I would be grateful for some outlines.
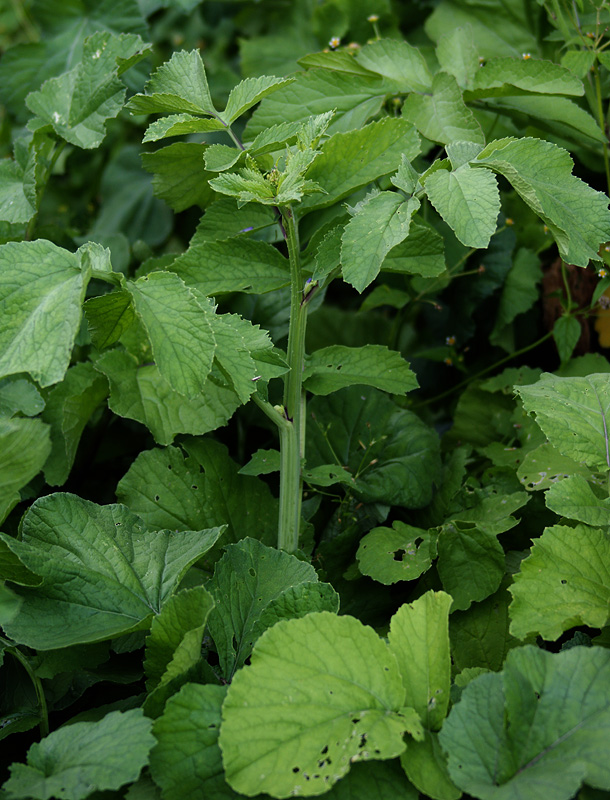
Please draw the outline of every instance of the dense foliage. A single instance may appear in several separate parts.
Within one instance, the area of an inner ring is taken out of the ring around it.
[[[610,92],[610,11],[605,0],[438,0],[242,0],[15,0],[0,11],[0,150],[0,625],[2,799],[170,800],[327,795],[334,800],[550,800],[599,800],[610,795],[610,361],[610,241],[608,123]]]

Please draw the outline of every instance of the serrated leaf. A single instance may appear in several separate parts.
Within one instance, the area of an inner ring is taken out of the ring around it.
[[[214,604],[212,596],[201,586],[185,589],[170,597],[159,613],[152,621],[150,632],[146,640],[144,667],[147,678],[147,691],[150,692],[163,682],[176,652],[188,636],[194,636],[198,656],[201,656],[201,642],[205,625]]]
[[[471,141],[483,145],[485,140],[482,130],[473,113],[465,104],[455,78],[447,73],[439,72],[434,77],[432,85],[432,94],[411,93],[405,101],[402,111],[403,118],[415,125],[422,135],[431,140],[446,144],[456,141]]]
[[[211,172],[221,172],[231,168],[242,156],[244,151],[237,148],[222,144],[212,144],[206,148],[204,155],[206,169]]]
[[[187,113],[168,115],[158,120],[149,125],[143,138],[143,143],[160,140],[161,139],[181,135],[186,135],[194,133],[206,133],[225,129],[224,123],[216,119],[203,119]]]
[[[403,154],[411,162],[420,151],[420,141],[416,130],[404,120],[393,118],[384,118],[361,129],[335,134],[325,141],[320,154],[307,173],[307,178],[319,184],[326,194],[304,198],[300,208],[308,211],[314,208],[321,208],[331,205],[380,177],[395,172],[400,165]]]
[[[4,322],[0,334],[0,375],[28,372],[44,387],[60,381],[68,368],[73,344],[80,324],[81,305],[89,278],[89,270],[83,269],[80,253],[71,253],[43,239],[31,242],[7,243],[0,248],[0,314]]]
[[[424,276],[425,277],[435,277],[442,274],[446,270],[444,240],[440,234],[430,225],[416,217],[412,219],[408,237],[388,253],[382,265],[382,271]]]
[[[236,670],[243,666],[245,661],[250,655],[256,639],[263,631],[258,624],[265,609],[285,591],[303,583],[317,582],[317,574],[312,566],[282,551],[268,547],[250,538],[245,538],[238,543],[227,547],[225,553],[216,565],[213,577],[207,587],[214,597],[215,605],[208,622],[210,634],[215,642],[223,674],[229,683],[232,679]]]
[[[473,35],[472,27],[468,24],[462,27],[458,27],[441,37],[436,46],[436,55],[442,70],[454,76],[461,87],[466,88],[470,87],[480,66],[479,59],[479,53]]]
[[[314,352],[307,360],[303,375],[303,381],[306,389],[316,395],[326,395],[345,387],[356,384],[371,386],[395,394],[403,394],[418,387],[416,377],[400,354],[381,345],[366,345],[360,348],[353,348],[340,345],[334,345]]]
[[[10,767],[11,775],[4,785],[8,797],[17,800],[48,800],[53,797],[69,800],[82,800],[97,791],[118,790],[125,784],[136,780],[147,761],[148,754],[155,741],[151,731],[151,720],[144,717],[141,709],[132,709],[124,712],[114,711],[97,722],[77,722],[58,729],[29,748],[27,755],[27,765],[16,763]]]
[[[216,346],[212,326],[209,318],[213,312],[209,309],[201,306],[191,291],[175,273],[159,272],[148,275],[126,284],[126,288],[131,294],[136,312],[143,322],[149,336],[156,364],[161,374],[175,391],[192,399],[203,390],[206,379],[210,372]]]
[[[438,557],[437,568],[443,587],[453,598],[453,610],[464,610],[469,608],[472,602],[480,601],[492,594],[498,589],[505,570],[504,550],[493,533],[462,523],[452,523],[444,526],[438,541]]]
[[[225,124],[230,125],[246,111],[269,95],[294,82],[294,78],[281,78],[264,76],[246,78],[236,85],[230,92],[225,110],[219,115]]]
[[[486,248],[496,228],[498,215],[500,211],[500,197],[496,179],[490,171],[473,169],[467,164],[454,171],[438,170],[426,179],[425,190],[431,202],[439,213],[454,231],[460,242],[468,247],[478,248]]]
[[[610,774],[605,743],[610,730],[610,704],[605,687],[610,679],[610,654],[603,648],[576,648],[553,654],[532,646],[516,648],[509,653],[502,673],[480,675],[465,688],[460,702],[453,707],[440,735],[441,746],[449,753],[449,773],[459,788],[484,800],[495,798],[530,800],[551,797],[561,800],[570,800],[584,781],[604,789],[610,788]]]
[[[257,478],[239,475],[237,465],[230,459],[225,446],[211,440],[191,441],[187,444],[188,458],[176,447],[144,451],[138,456],[117,486],[117,496],[139,515],[148,525],[183,530],[191,529],[195,525],[204,524],[208,527],[226,523],[229,527],[223,537],[223,543],[236,541],[246,536],[251,536],[270,545],[276,541],[278,504],[265,483]]]
[[[596,374],[581,378],[576,377],[562,378],[545,372],[538,382],[529,386],[516,387],[515,391],[521,398],[526,411],[535,413],[536,421],[552,444],[560,453],[597,470],[607,471],[610,467],[609,440],[610,389],[607,374]]]
[[[571,50],[567,49],[561,57],[561,65],[570,70],[575,75],[582,80],[587,74],[593,66],[596,58],[596,53],[591,50]]]
[[[376,278],[389,251],[405,239],[409,233],[411,218],[420,206],[420,202],[415,196],[405,200],[401,194],[393,192],[383,192],[370,198],[349,221],[344,230],[342,238],[341,256],[342,272],[345,280],[361,292]]]
[[[239,474],[256,476],[262,474],[268,474],[280,470],[280,454],[278,450],[268,450],[258,449],[252,456],[249,462],[239,470]]]
[[[126,89],[117,76],[117,57],[128,58],[141,49],[142,41],[139,36],[132,34],[115,35],[109,32],[99,31],[85,40],[81,62],[73,69],[56,78],[51,78],[45,82],[39,91],[29,94],[26,100],[27,106],[36,116],[35,125],[49,125],[57,135],[74,145],[87,149],[98,147],[105,137],[107,120],[117,116],[122,107]]]
[[[584,93],[582,82],[566,68],[554,63],[537,59],[495,58],[489,60],[476,71],[471,92],[467,94],[467,99],[502,96],[524,92],[532,92],[538,94],[554,94],[580,96]]]
[[[582,475],[570,475],[564,479],[553,484],[546,493],[545,500],[547,507],[561,516],[579,521],[592,526],[604,527],[610,525],[610,503],[607,497],[602,499],[595,494],[591,485]]]
[[[582,332],[581,326],[578,320],[575,316],[569,314],[565,314],[557,319],[553,327],[553,336],[560,358],[562,364],[569,360],[572,355],[580,337]]]
[[[381,39],[367,44],[358,51],[355,56],[356,62],[368,70],[395,81],[401,87],[400,92],[419,92],[429,90],[432,83],[432,76],[426,61],[420,51],[405,41],[393,39]]]
[[[154,364],[139,364],[137,359],[129,353],[116,349],[102,355],[95,363],[96,368],[106,376],[110,385],[109,408],[120,416],[136,420],[147,426],[159,444],[170,444],[178,433],[199,435],[212,431],[226,424],[241,403],[232,385],[227,382],[216,368],[211,371],[205,382],[201,393],[190,399],[174,391]]]
[[[102,296],[91,298],[85,302],[83,308],[92,342],[98,350],[102,350],[118,342],[123,334],[131,325],[135,316],[132,299],[128,291],[120,290]]]
[[[221,707],[228,687],[209,685],[204,686],[191,683],[182,687],[180,691],[168,700],[163,715],[154,722],[153,730],[157,743],[150,753],[150,770],[155,781],[161,788],[165,800],[182,800],[186,797],[202,794],[221,800],[228,800],[235,795],[225,782],[221,753],[217,743],[221,719]]]
[[[21,500],[19,492],[43,467],[51,451],[50,427],[37,419],[0,419],[0,452],[2,452],[2,460],[0,466],[0,520],[3,521],[11,510]]]
[[[176,113],[201,114],[217,116],[210,94],[205,69],[198,50],[175,52],[170,59],[155,71],[145,88],[146,93],[134,95],[126,106],[133,113],[141,114],[156,113]]]
[[[590,259],[599,260],[598,251],[600,243],[610,239],[610,215],[607,196],[595,191],[572,174],[573,161],[566,151],[552,143],[527,137],[522,139],[507,138],[490,143],[473,162],[489,168],[505,176],[525,202],[540,216],[550,229],[557,243],[561,256],[566,262],[580,266],[587,266]]]
[[[188,286],[192,286],[207,295],[215,295],[238,291],[256,294],[268,292],[290,284],[289,264],[280,252],[269,244],[251,240],[242,237],[228,241],[194,243],[186,252],[172,263],[171,268]]]
[[[19,642],[40,650],[54,649],[80,643],[103,640],[146,625],[152,616],[159,612],[188,568],[213,546],[223,529],[217,528],[185,532],[162,530],[153,532],[147,529],[139,518],[120,505],[101,506],[69,494],[57,493],[40,498],[30,507],[22,523],[22,540],[17,540],[1,533],[1,538],[26,567],[43,578],[42,584],[34,588],[19,587],[17,591],[23,601],[18,615],[5,629],[7,634]]]
[[[89,419],[106,398],[108,393],[107,381],[95,369],[92,363],[81,362],[68,370],[63,381],[55,386],[48,395],[42,418],[50,427],[52,449],[44,468],[45,479],[50,486],[62,485],[67,479],[73,464],[81,435]]]
[[[252,231],[257,231],[273,227],[276,223],[276,216],[272,209],[253,203],[239,206],[235,200],[228,197],[220,196],[206,208],[206,212],[201,219],[191,240],[190,247],[207,242],[213,242],[225,240]]]
[[[433,530],[428,531],[410,526],[398,520],[392,524],[392,528],[384,527],[374,528],[361,539],[356,556],[361,572],[386,585],[401,581],[414,580],[429,569],[437,553],[436,548],[438,532]]]
[[[206,170],[203,158],[204,146],[195,142],[183,142],[169,145],[154,152],[142,154],[142,164],[145,170],[153,174],[153,191],[156,196],[167,203],[175,211],[181,211],[194,205],[204,208],[213,200],[214,193],[208,183],[214,174]]]
[[[374,758],[393,758],[404,750],[403,732],[411,727],[414,735],[421,736],[421,730],[413,717],[404,719],[399,712],[403,705],[404,690],[395,657],[373,631],[351,617],[337,617],[327,612],[309,614],[301,619],[280,622],[264,634],[255,645],[250,668],[238,672],[229,688],[223,708],[220,742],[227,781],[237,792],[253,794],[262,790],[281,798],[295,792],[308,796],[325,791],[347,772],[352,762]],[[340,640],[341,649],[333,645]]]
[[[546,529],[541,537],[535,541],[530,556],[523,561],[510,591],[514,598],[509,610],[511,618],[511,633],[520,638],[532,633],[537,633],[547,640],[554,641],[566,630],[578,625],[602,627],[608,623],[610,603],[610,538],[601,530],[580,524],[573,527],[556,525]]]

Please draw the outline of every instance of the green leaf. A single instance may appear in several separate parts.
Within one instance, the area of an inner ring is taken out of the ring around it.
[[[206,148],[204,155],[204,159],[207,170],[211,172],[220,172],[228,169],[235,165],[245,152],[233,146],[221,144],[212,144]]]
[[[339,345],[334,345],[317,351],[308,358],[303,374],[303,380],[306,389],[316,395],[326,395],[345,387],[355,384],[372,386],[394,394],[403,394],[418,387],[416,377],[400,354],[381,345],[369,345],[359,348],[352,348]]]
[[[561,65],[570,70],[575,75],[582,80],[595,64],[596,54],[593,50],[566,50],[561,57]]]
[[[142,320],[149,335],[156,364],[161,374],[175,391],[192,399],[203,390],[206,379],[211,369],[215,348],[215,340],[210,319],[213,310],[201,306],[191,291],[176,274],[167,272],[152,273],[126,285],[133,299],[136,312]]]
[[[140,519],[121,505],[100,506],[72,495],[59,493],[40,498],[30,507],[22,523],[22,540],[16,540],[4,534],[0,536],[26,567],[44,579],[39,587],[17,589],[23,601],[18,617],[5,628],[7,635],[34,648],[44,650],[106,639],[140,627],[162,608],[190,565],[210,549],[221,533],[221,528],[183,532],[147,530]]]
[[[414,580],[429,569],[437,553],[436,548],[438,532],[412,527],[398,520],[392,524],[392,528],[384,527],[374,528],[361,539],[356,556],[359,568],[361,572],[386,585],[402,581]]]
[[[40,393],[33,383],[26,379],[15,376],[10,376],[0,380],[0,415],[10,417],[18,413],[28,416],[35,416],[44,409],[44,401]]]
[[[490,343],[504,347],[510,353],[514,350],[514,337],[509,327],[517,316],[527,311],[534,305],[538,298],[538,285],[542,279],[542,273],[540,261],[537,255],[527,248],[520,248],[515,255],[510,271],[505,280],[494,326],[490,336]]]
[[[486,248],[496,228],[498,215],[500,211],[500,197],[496,179],[490,171],[476,170],[466,164],[453,171],[439,170],[430,175],[425,182],[425,190],[432,204],[454,232],[459,241],[468,247],[477,248]]]
[[[472,602],[483,600],[497,590],[504,574],[505,567],[504,552],[495,535],[485,530],[458,523],[451,523],[444,526],[438,541],[438,560],[437,569],[444,589],[452,595],[454,601],[453,610],[461,610],[468,609]]]
[[[217,119],[202,119],[187,113],[173,114],[162,118],[149,125],[143,139],[143,143],[160,140],[161,139],[181,135],[186,135],[194,133],[206,133],[225,129],[224,123]],[[142,154],[145,156],[150,154]]]
[[[606,744],[610,729],[610,702],[606,689],[610,676],[610,655],[606,649],[577,647],[555,654],[530,646],[516,649],[509,653],[502,673],[481,675],[466,686],[460,702],[453,707],[440,735],[441,746],[449,753],[449,773],[459,788],[482,799],[533,800],[552,797],[558,800],[570,800],[584,781],[602,789],[610,789],[610,776]]]
[[[223,556],[216,565],[214,575],[208,587],[216,603],[208,621],[209,631],[216,645],[222,672],[228,682],[251,654],[254,643],[264,630],[260,623],[262,613],[286,591],[301,584],[317,582],[317,576],[313,567],[291,555],[264,545],[252,538],[245,538],[236,544],[228,546]]]
[[[290,284],[289,264],[277,249],[266,243],[239,237],[227,241],[192,243],[188,250],[171,264],[171,268],[188,286],[192,286],[207,295],[217,295],[237,291],[259,294],[274,290]]]
[[[607,471],[610,467],[608,428],[609,428],[610,391],[607,374],[596,374],[581,378],[575,377],[561,378],[545,372],[537,383],[529,386],[516,387],[515,391],[521,398],[526,411],[535,413],[536,421],[552,444],[561,454],[598,470]]]
[[[420,151],[420,139],[415,129],[404,120],[388,117],[368,124],[364,128],[343,133],[336,133],[324,142],[321,153],[307,172],[307,178],[319,184],[326,193],[305,198],[300,206],[304,211],[332,205],[375,180],[396,171],[404,154],[409,161],[413,160]]]
[[[399,798],[403,800],[418,800],[418,794],[416,790],[408,781],[399,763],[395,760],[390,761],[357,763],[353,765],[347,775],[342,778],[325,796],[328,800],[395,800]]]
[[[4,158],[0,161],[0,220],[12,223],[24,223],[29,221],[36,212],[37,208],[37,192],[36,169],[39,158],[38,150],[42,150],[41,142],[35,139],[47,139],[39,136],[30,141],[25,136],[17,139],[14,146],[14,159]]]
[[[400,756],[402,766],[413,785],[426,796],[438,800],[458,800],[463,794],[450,779],[448,770],[447,759],[440,746],[437,733],[425,729],[425,737],[423,741],[410,742],[407,751]]]
[[[441,235],[430,225],[415,217],[411,221],[409,236],[405,240],[390,251],[382,264],[382,271],[409,274],[421,275],[425,277],[435,277],[442,274],[446,270],[444,241]]]
[[[128,353],[115,349],[102,355],[95,363],[95,367],[107,377],[110,385],[109,408],[120,416],[136,420],[147,426],[159,444],[170,444],[178,433],[198,435],[213,431],[227,423],[241,403],[232,385],[228,385],[225,379],[217,369],[213,369],[206,379],[201,393],[190,399],[173,390],[154,364],[139,364],[137,359]]]
[[[408,237],[411,218],[421,205],[419,199],[412,197],[405,201],[401,194],[393,192],[383,192],[369,198],[358,210],[345,227],[342,239],[341,258],[343,278],[361,293],[377,276],[385,258],[389,251]]]
[[[50,427],[37,419],[16,419],[0,419],[0,450],[2,454],[2,461],[0,467],[0,520],[3,521],[11,510],[21,500],[19,492],[43,467],[51,451]]]
[[[82,251],[71,253],[43,239],[31,242],[8,243],[0,247],[0,306],[0,315],[4,322],[0,334],[0,375],[28,372],[44,387],[59,382],[68,368],[73,344],[80,325],[81,305],[90,275],[89,270],[83,262]]]
[[[157,743],[150,753],[150,770],[155,781],[161,788],[165,800],[182,800],[188,796],[204,796],[220,800],[229,800],[236,796],[226,784],[218,738],[221,720],[221,707],[228,687],[211,685],[200,685],[191,683],[182,687],[180,691],[168,700],[163,715],[154,722],[153,730]]]
[[[118,342],[125,331],[129,329],[135,316],[131,295],[125,290],[119,290],[102,296],[91,298],[85,302],[83,308],[92,342],[98,350],[102,350]]]
[[[186,638],[195,635],[198,640],[198,652],[200,656],[203,631],[210,612],[213,608],[215,602],[209,592],[200,585],[191,589],[185,589],[170,597],[159,613],[152,621],[150,633],[146,640],[146,650],[144,667],[147,678],[147,690],[150,692],[162,682],[176,652]]]
[[[56,78],[51,78],[44,83],[39,91],[29,94],[26,100],[27,106],[36,116],[30,126],[50,126],[56,134],[77,147],[89,149],[98,147],[105,137],[107,120],[117,116],[122,107],[126,89],[117,76],[117,57],[129,58],[141,49],[142,41],[139,36],[132,34],[115,35],[109,32],[99,31],[85,40],[81,62],[73,69]]]
[[[197,227],[196,231],[190,242],[190,247],[198,246],[206,242],[217,242],[235,237],[242,233],[272,228],[276,221],[276,215],[271,209],[252,202],[239,207],[237,203],[233,198],[220,196],[211,204],[207,208]],[[233,244],[238,251],[240,241],[252,241],[240,236]]]
[[[117,497],[132,509],[149,525],[181,530],[188,530],[201,524],[211,527],[228,523],[228,529],[223,536],[223,543],[233,542],[249,535],[271,545],[277,540],[277,502],[264,482],[254,477],[239,475],[237,465],[230,459],[225,446],[211,440],[190,441],[185,445],[190,457],[185,458],[179,448],[171,447],[141,452],[117,486]]]
[[[393,758],[404,750],[403,732],[410,729],[419,738],[422,730],[412,712],[406,718],[401,715],[405,693],[395,657],[374,632],[354,618],[321,612],[310,614],[300,619],[279,622],[259,639],[253,652],[251,666],[238,672],[229,688],[223,708],[220,742],[227,781],[236,791],[252,795],[262,790],[282,798],[296,792],[306,796],[323,793],[348,771],[351,763],[360,760]]]
[[[307,456],[309,469],[323,463],[347,466],[353,479],[351,486],[356,496],[364,502],[380,502],[414,508],[424,507],[431,500],[433,479],[440,468],[439,447],[436,433],[411,412],[399,409],[388,397],[376,390],[351,387],[334,393],[324,400],[316,398],[307,406],[312,418],[307,427]]]
[[[547,507],[561,516],[579,521],[592,526],[604,527],[610,525],[610,501],[607,497],[603,499],[598,498],[594,492],[590,483],[581,475],[569,475],[565,479],[553,484],[546,493],[545,500]]]
[[[535,491],[547,489],[557,481],[568,476],[578,474],[589,478],[591,474],[587,467],[563,455],[548,442],[545,443],[526,453],[516,475],[528,491]]]
[[[580,524],[573,527],[556,525],[546,529],[541,537],[535,541],[530,556],[521,563],[521,570],[515,577],[515,581],[510,590],[514,598],[510,607],[511,633],[520,638],[531,633],[540,634],[545,640],[554,641],[566,630],[578,625],[602,627],[608,623],[610,596],[610,538],[601,530]]]
[[[11,622],[17,614],[21,604],[20,598],[13,592],[5,586],[4,581],[0,585],[0,625],[4,625]]]
[[[511,58],[495,58],[489,60],[476,71],[471,91],[466,94],[467,99],[502,96],[522,93],[551,94],[582,96],[584,89],[582,82],[568,69],[552,62],[535,59]]]
[[[124,712],[114,711],[98,722],[78,722],[60,728],[29,748],[27,755],[27,765],[15,763],[10,768],[11,775],[4,785],[7,797],[16,800],[48,800],[55,797],[64,800],[82,800],[97,791],[116,790],[136,780],[147,761],[148,754],[155,741],[151,731],[151,720],[144,717],[141,709],[132,709]]]
[[[537,139],[527,138],[517,139],[507,138],[490,143],[472,163],[490,168],[508,179],[521,197],[543,220],[551,231],[557,243],[561,257],[568,263],[586,267],[590,259],[599,260],[598,250],[600,243],[610,239],[610,214],[606,196],[594,190],[572,174],[573,162],[568,153],[557,145]]]
[[[452,75],[456,78],[458,85],[463,88],[470,88],[480,67],[479,54],[470,24],[463,27],[458,27],[441,37],[437,44],[436,51],[436,56],[443,71]]]
[[[279,78],[267,76],[260,76],[254,78],[250,77],[243,80],[232,89],[229,95],[225,110],[219,116],[226,125],[230,125],[246,111],[266,97],[280,89],[294,82],[294,78]]]
[[[203,114],[218,117],[211,98],[205,70],[200,54],[196,49],[190,52],[183,51],[175,52],[170,59],[155,71],[145,88],[147,94],[136,94],[125,107],[135,114],[164,113],[176,113]]]
[[[239,470],[239,474],[255,476],[275,472],[280,470],[280,452],[277,450],[268,450],[258,449],[252,456],[249,462]]]
[[[178,212],[195,205],[204,208],[212,201],[214,194],[208,182],[214,174],[206,170],[203,156],[205,149],[203,145],[195,142],[175,143],[151,153],[142,153],[142,164],[145,170],[153,174],[153,189],[155,196],[166,202],[173,210]]]
[[[434,77],[432,85],[432,95],[413,93],[406,98],[402,111],[403,118],[414,125],[424,137],[445,145],[455,141],[469,141],[483,145],[485,140],[482,130],[473,113],[465,104],[455,78],[447,73],[439,72]]]
[[[430,89],[432,82],[432,77],[425,59],[419,50],[407,42],[394,39],[382,39],[367,44],[356,52],[355,61],[368,70],[395,81],[401,87],[400,92],[422,92]]]
[[[562,364],[569,360],[572,355],[580,337],[582,332],[581,326],[579,321],[576,317],[569,314],[564,314],[556,320],[553,329],[553,336],[560,358]]]
[[[107,381],[97,372],[92,363],[82,362],[69,369],[62,382],[58,384],[49,392],[42,420],[50,425],[52,449],[44,468],[45,479],[50,486],[62,485],[67,479],[75,459],[77,448],[83,431],[90,418],[107,397],[108,391]]]
[[[388,637],[389,648],[396,656],[406,692],[405,705],[412,707],[417,711],[425,728],[429,730],[439,730],[448,710],[451,679],[451,664],[449,648],[448,619],[452,598],[443,592],[428,591],[413,603],[402,605],[391,619]]]

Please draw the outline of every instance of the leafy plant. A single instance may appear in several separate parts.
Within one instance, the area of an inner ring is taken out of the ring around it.
[[[610,790],[606,760],[610,489],[608,361],[603,357],[609,239],[606,4],[486,6],[443,0],[434,7],[346,0],[212,4],[181,0],[62,4],[33,0],[6,11],[6,52],[0,62],[3,158],[0,164],[0,518],[0,665],[8,690],[2,700],[0,738],[10,737],[2,792],[8,798],[156,798],[321,795],[344,798],[589,798]]]

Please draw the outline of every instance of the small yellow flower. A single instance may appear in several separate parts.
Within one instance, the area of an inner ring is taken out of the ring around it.
[[[371,23],[374,23],[379,21],[379,16],[376,14],[372,14],[367,17],[367,21]]]
[[[507,217],[505,221],[505,225],[510,226],[514,225],[514,220],[511,218]]]
[[[524,60],[528,60],[532,58],[531,53],[527,52],[522,54],[522,57]]]
[[[455,335],[447,336],[445,342],[447,346],[454,346],[456,343],[456,339]]]
[[[595,34],[592,32],[587,32],[586,35],[588,38],[593,39],[595,38]]]
[[[449,357],[446,357],[444,360],[445,365],[450,366],[454,365],[453,364],[453,360]]]
[[[610,245],[605,245],[604,247],[604,251],[606,252],[610,252]]]
[[[543,226],[544,232],[546,234],[548,234],[549,230],[548,226],[546,225]]]
[[[331,49],[335,49],[340,46],[341,41],[340,37],[334,36],[329,40],[329,45]]]
[[[607,277],[608,276],[608,272],[605,268],[601,268],[598,273],[598,277],[603,278]]]

